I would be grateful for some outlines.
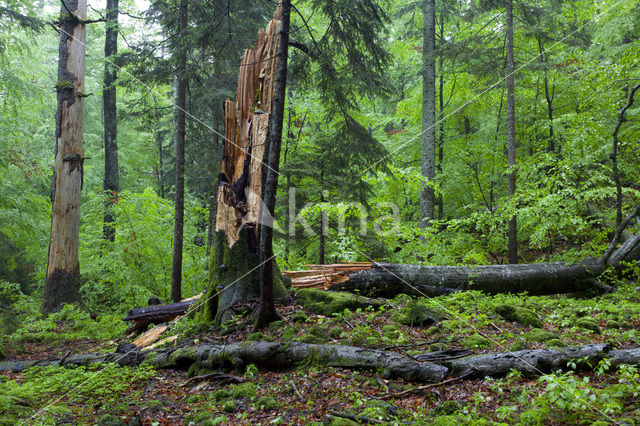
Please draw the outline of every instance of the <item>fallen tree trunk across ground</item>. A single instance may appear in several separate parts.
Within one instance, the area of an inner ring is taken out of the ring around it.
[[[507,265],[465,266],[458,267],[448,266],[432,266],[374,263],[371,269],[363,270],[350,274],[349,279],[332,285],[331,290],[356,292],[371,297],[383,297],[392,298],[401,293],[417,296],[437,296],[457,291],[476,290],[489,294],[527,292],[532,295],[542,295],[579,292],[595,285],[594,280],[604,269],[596,261],[582,264],[550,263]]]
[[[295,342],[287,343],[265,342],[242,342],[226,345],[202,344],[142,353],[127,344],[120,348],[120,353],[75,355],[61,360],[37,361],[10,361],[0,362],[0,371],[21,371],[29,367],[56,365],[75,366],[99,363],[115,363],[121,365],[136,365],[145,362],[159,368],[189,369],[194,363],[200,368],[214,369],[223,368],[235,368],[241,371],[248,364],[252,363],[265,368],[277,370],[290,368],[296,365],[311,364],[350,369],[382,371],[386,378],[399,378],[418,383],[439,383],[448,376],[459,377],[501,377],[514,370],[533,376],[568,369],[569,361],[574,361],[579,369],[589,369],[597,366],[600,360],[609,359],[613,370],[623,364],[640,366],[640,348],[614,350],[609,344],[595,344],[572,348],[527,350],[494,354],[472,355],[460,358],[452,357],[425,356],[429,361],[420,361],[421,355],[411,357],[386,351],[339,345],[320,345]]]

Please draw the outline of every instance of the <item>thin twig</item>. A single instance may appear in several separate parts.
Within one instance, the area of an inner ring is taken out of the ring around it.
[[[360,423],[362,422],[380,424],[385,424],[388,423],[377,419],[370,418],[365,416],[358,415],[358,416],[333,410],[328,410],[329,414],[334,416],[344,418]]]

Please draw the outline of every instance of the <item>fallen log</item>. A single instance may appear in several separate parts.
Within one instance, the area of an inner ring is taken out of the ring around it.
[[[350,274],[347,281],[332,284],[331,290],[356,292],[371,297],[383,297],[392,298],[401,293],[417,296],[439,296],[457,291],[476,290],[489,294],[527,292],[532,295],[543,295],[563,293],[572,293],[594,287],[592,280],[603,272],[604,268],[596,260],[572,265],[564,262],[509,265],[461,266],[462,267],[442,266],[406,265],[383,263],[374,263],[371,269],[363,270]]]
[[[157,324],[169,321],[177,317],[186,313],[190,307],[196,303],[199,299],[190,299],[178,303],[162,305],[156,305],[140,308],[131,309],[126,317],[121,320],[126,321],[130,321],[134,323],[127,331],[127,333],[135,332],[143,330],[151,323],[155,323]]]
[[[439,383],[447,377],[501,377],[514,370],[533,376],[563,370],[569,370],[570,361],[574,362],[578,370],[589,370],[595,368],[602,359],[610,360],[611,368],[615,369],[622,365],[640,366],[640,347],[627,349],[614,349],[608,344],[594,344],[571,348],[526,350],[513,352],[477,355],[461,357],[424,356],[431,362],[423,362],[411,357],[396,353],[341,345],[319,345],[296,342],[288,343],[264,342],[240,342],[227,345],[205,344],[143,352],[136,348],[122,345],[118,353],[73,355],[61,360],[29,361],[10,361],[0,362],[0,371],[11,371],[18,372],[30,367],[55,365],[74,366],[84,366],[99,363],[115,363],[121,365],[137,365],[144,362],[159,368],[187,369],[194,364],[206,369],[233,368],[242,370],[246,365],[252,363],[264,368],[280,370],[307,363],[339,368],[382,371],[386,378],[399,378],[418,383]]]

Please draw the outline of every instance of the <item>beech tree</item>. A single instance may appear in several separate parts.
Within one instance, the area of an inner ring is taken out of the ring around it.
[[[55,165],[51,195],[52,199],[51,231],[46,279],[41,310],[46,313],[59,310],[63,303],[80,302],[80,273],[78,255],[80,216],[80,199],[83,180],[83,166],[84,160],[83,143],[83,120],[86,28],[84,22],[87,6],[86,0],[63,0],[60,17],[60,36],[57,93]]]
[[[514,75],[515,71],[514,60],[513,19],[513,4],[512,0],[506,0],[506,9],[507,31],[506,35],[507,57],[507,99],[508,121],[508,165],[510,169],[508,177],[508,192],[510,197],[515,196],[516,186],[516,129],[515,124],[516,119],[515,106],[515,80]],[[518,246],[517,219],[515,213],[509,222],[508,237],[508,255],[509,263],[514,264],[518,263]]]

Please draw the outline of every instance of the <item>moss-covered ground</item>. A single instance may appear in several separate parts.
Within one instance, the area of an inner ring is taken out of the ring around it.
[[[515,372],[502,379],[459,380],[427,387],[398,380],[384,380],[374,371],[365,372],[328,368],[312,363],[287,371],[265,371],[250,365],[233,373],[243,381],[238,384],[222,384],[214,381],[189,379],[187,371],[157,371],[149,367],[121,368],[110,366],[71,369],[58,367],[0,374],[0,425],[5,424],[153,424],[306,424],[325,421],[334,424],[352,424],[348,420],[326,417],[332,410],[394,424],[552,424],[591,424],[599,420],[612,424],[634,424],[640,416],[640,378],[637,368],[627,367],[613,373],[604,363],[585,373],[573,372],[527,377]],[[617,347],[635,347],[640,336],[640,294],[633,284],[625,284],[612,294],[591,298],[504,295],[489,297],[472,291],[431,299],[418,299],[400,296],[379,307],[343,311],[321,316],[303,308],[294,299],[278,308],[285,319],[256,334],[240,320],[226,325],[229,334],[221,338],[210,330],[198,330],[196,320],[186,320],[177,329],[184,334],[181,342],[265,340],[357,345],[413,355],[441,349],[468,349],[476,353],[504,352],[510,350],[580,345],[607,341]],[[70,311],[62,316],[30,322],[5,339],[2,346],[7,359],[61,357],[68,353],[115,347],[123,330],[90,338],[90,331],[101,323]],[[407,321],[405,314],[427,313],[437,321]],[[512,313],[525,308],[528,325],[521,324]]]

